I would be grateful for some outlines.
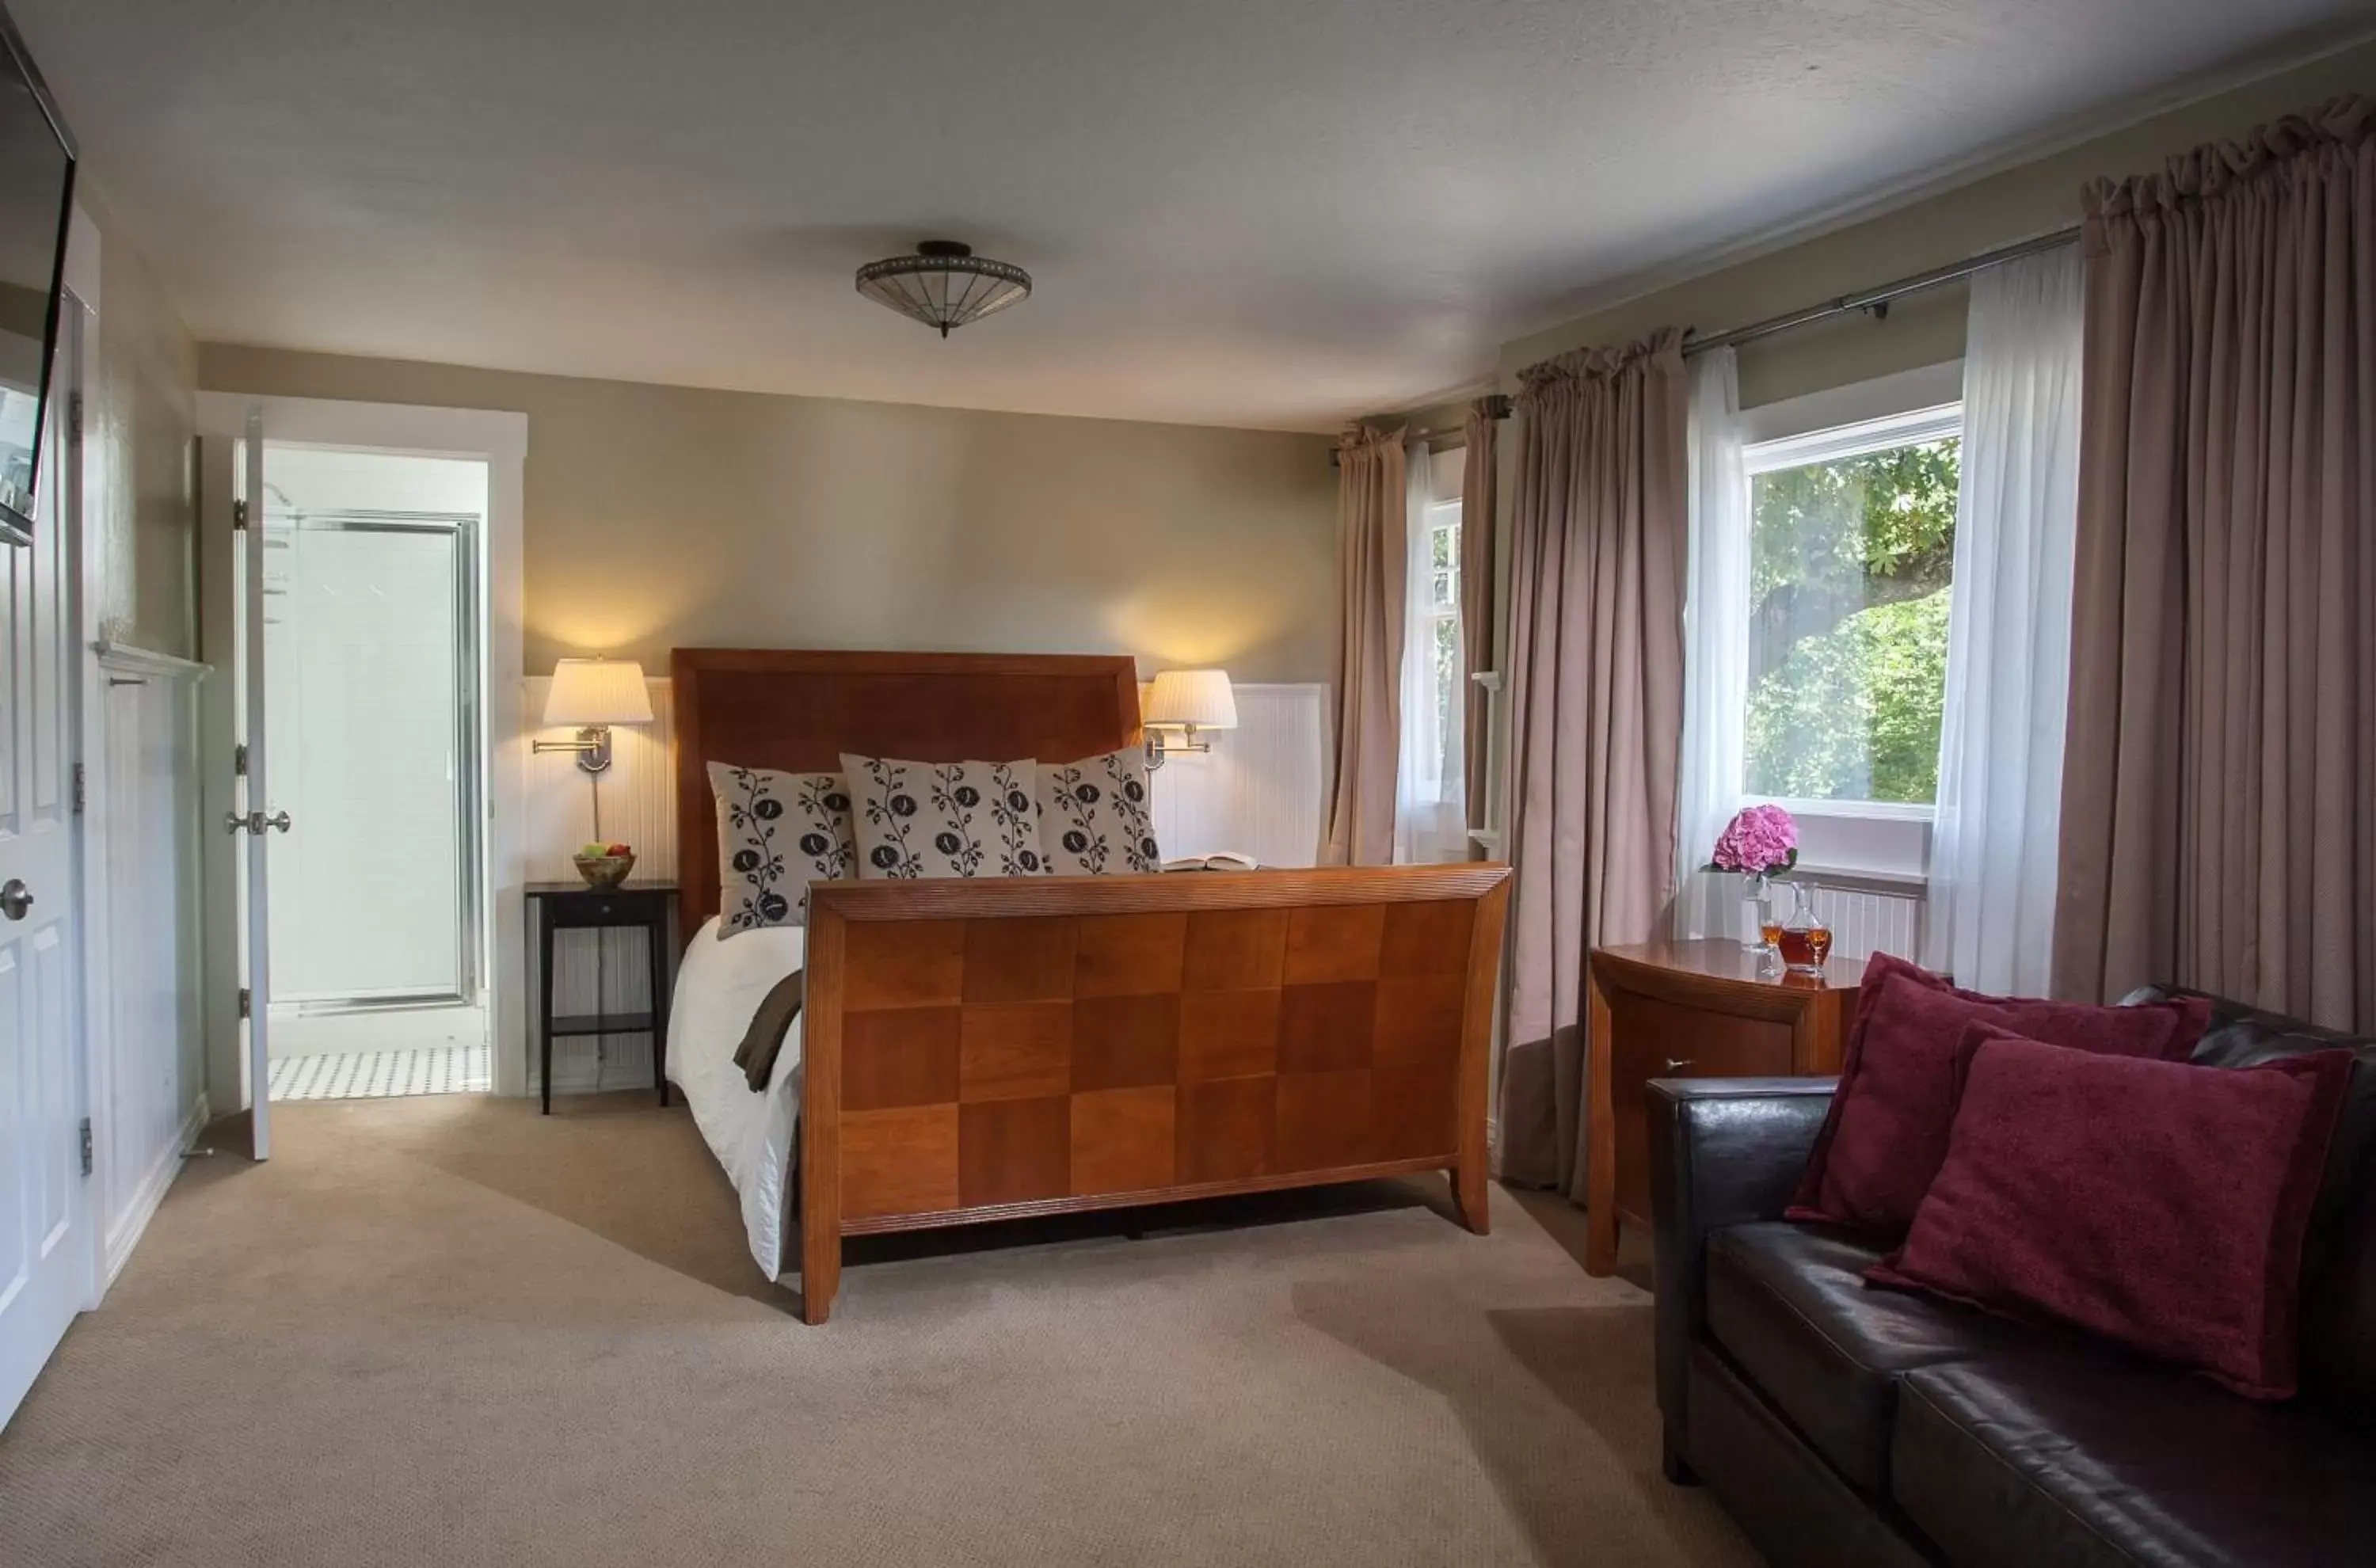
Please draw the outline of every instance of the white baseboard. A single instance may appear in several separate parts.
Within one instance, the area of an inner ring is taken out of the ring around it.
[[[106,1286],[112,1286],[126,1264],[180,1171],[184,1158],[212,1118],[207,1095],[201,1091],[195,1099],[173,1140],[151,1163],[106,1243]]]

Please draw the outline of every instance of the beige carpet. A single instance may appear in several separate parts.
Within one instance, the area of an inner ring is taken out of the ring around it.
[[[832,1324],[805,1329],[743,1257],[732,1198],[684,1114],[615,1095],[573,1102],[546,1121],[527,1103],[474,1097],[294,1105],[276,1113],[277,1158],[262,1169],[223,1157],[192,1162],[102,1310],[82,1319],[0,1441],[0,1562],[12,1565],[731,1564],[1182,1563],[1187,1564],[1753,1563],[1753,1555],[1711,1500],[1658,1479],[1647,1297],[1623,1279],[1591,1280],[1526,1208],[1497,1190],[1494,1235],[1472,1238],[1447,1219],[1438,1182],[1209,1206],[1130,1239],[1120,1218],[854,1248]]]

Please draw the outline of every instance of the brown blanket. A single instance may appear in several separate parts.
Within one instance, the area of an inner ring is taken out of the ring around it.
[[[804,996],[804,971],[797,969],[777,983],[763,1000],[733,1057],[734,1063],[743,1070],[751,1090],[763,1093],[767,1087],[784,1039],[802,1008]]]

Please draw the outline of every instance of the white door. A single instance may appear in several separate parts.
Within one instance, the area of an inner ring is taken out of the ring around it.
[[[30,546],[0,546],[0,652],[6,663],[0,674],[0,1421],[12,1413],[77,1313],[90,1302],[93,1258],[84,1165],[85,1063],[80,1037],[77,822],[74,797],[79,652],[76,637],[76,518],[58,501],[65,462],[80,445],[55,436],[68,422],[72,355],[63,355],[44,445],[34,539]]]
[[[239,558],[237,673],[240,691],[238,719],[243,766],[239,805],[224,823],[227,831],[245,837],[240,872],[245,937],[243,951],[246,1020],[246,1067],[250,1101],[250,1154],[258,1162],[270,1156],[268,1018],[270,995],[269,849],[275,833],[287,834],[291,825],[288,812],[275,809],[269,790],[267,748],[267,679],[266,647],[267,555],[264,528],[265,446],[261,409],[252,409],[247,415],[238,467]]]

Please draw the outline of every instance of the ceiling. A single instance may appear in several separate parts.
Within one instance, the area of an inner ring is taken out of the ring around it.
[[[627,0],[7,0],[85,148],[91,177],[198,339],[687,385],[1121,418],[1313,429],[1450,393],[1490,372],[1502,341],[1569,315],[1582,291],[1721,249],[1954,167],[2057,135],[2248,60],[2303,50],[2370,18],[2368,0],[720,0],[665,6]],[[944,235],[1033,272],[1035,297],[945,341],[854,293],[858,264]]]

